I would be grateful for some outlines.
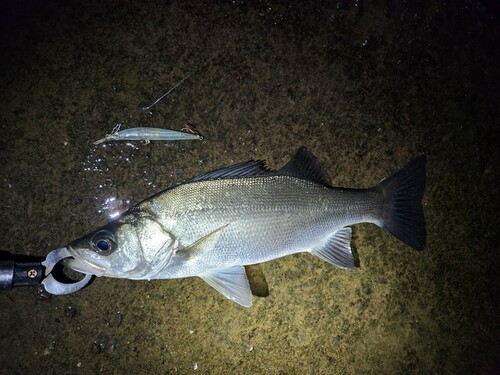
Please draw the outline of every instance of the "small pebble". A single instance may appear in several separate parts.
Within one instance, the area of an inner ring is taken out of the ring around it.
[[[46,300],[51,298],[52,294],[48,293],[43,285],[40,285],[38,288],[38,296],[40,300]]]
[[[93,342],[90,349],[93,354],[97,354],[101,353],[102,348],[101,347],[97,342]]]
[[[123,318],[120,312],[116,312],[116,313],[112,319],[110,320],[109,325],[111,327],[119,327],[121,323]]]
[[[71,306],[66,306],[65,311],[65,316],[69,318],[73,318],[76,314],[77,311],[75,307]]]

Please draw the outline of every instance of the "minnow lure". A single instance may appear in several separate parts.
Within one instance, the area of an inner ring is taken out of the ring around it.
[[[101,139],[94,142],[94,146],[108,141],[166,141],[191,140],[203,140],[203,136],[193,131],[189,132],[177,131],[159,128],[145,127],[139,127],[137,128],[132,128],[114,132]]]

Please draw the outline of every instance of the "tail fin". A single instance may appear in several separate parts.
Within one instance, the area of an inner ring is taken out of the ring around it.
[[[385,196],[386,207],[382,224],[383,228],[391,233],[403,242],[417,250],[423,250],[425,246],[426,236],[425,221],[421,202],[425,186],[426,174],[425,170],[426,162],[426,158],[424,155],[415,159],[409,163],[403,168],[390,177],[381,181],[377,188]]]

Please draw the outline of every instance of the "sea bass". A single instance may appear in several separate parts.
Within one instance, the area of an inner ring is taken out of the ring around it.
[[[252,295],[244,266],[268,261],[299,252],[308,252],[340,268],[351,268],[355,266],[350,244],[352,231],[350,225],[366,222],[375,224],[391,233],[407,245],[419,250],[424,249],[426,236],[424,216],[421,202],[425,184],[425,156],[418,157],[398,172],[369,189],[352,189],[332,187],[318,160],[303,146],[286,165],[277,171],[267,169],[263,161],[249,161],[201,175],[167,189],[141,202],[104,227],[71,243],[67,248],[72,257],[66,260],[66,265],[77,271],[98,276],[134,279],[170,279],[198,276],[226,297],[245,307],[252,306]]]

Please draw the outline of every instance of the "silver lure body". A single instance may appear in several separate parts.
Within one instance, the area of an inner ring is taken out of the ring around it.
[[[407,167],[398,173],[397,186],[406,185],[405,192],[416,182],[421,185],[413,198],[409,218],[400,229],[388,222],[402,215],[400,206],[393,215],[392,178],[371,189],[361,190],[333,188],[328,185],[326,177],[314,156],[302,147],[288,164],[277,172],[267,170],[261,162],[248,162],[207,174],[168,189],[140,203],[125,213],[121,218],[69,245],[68,249],[74,258],[67,262],[68,266],[78,271],[103,276],[134,279],[166,279],[199,276],[227,297],[244,306],[251,306],[251,293],[243,266],[268,261],[299,252],[309,252],[339,267],[350,268],[355,266],[350,247],[351,229],[347,226],[363,222],[369,222],[385,228],[413,247],[422,248],[425,241],[425,228],[420,202],[423,191],[422,176],[425,164]],[[420,207],[419,212],[413,212],[415,207]]]

